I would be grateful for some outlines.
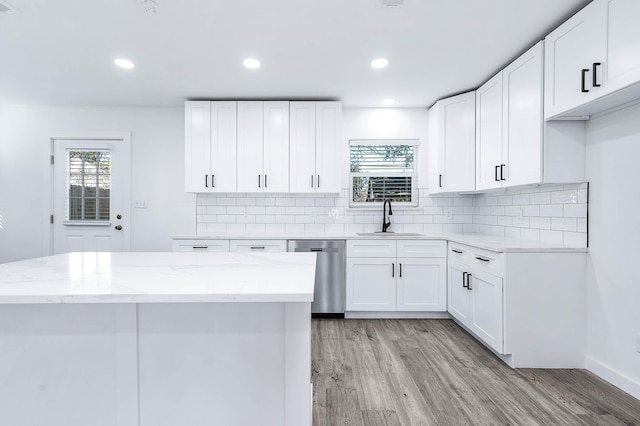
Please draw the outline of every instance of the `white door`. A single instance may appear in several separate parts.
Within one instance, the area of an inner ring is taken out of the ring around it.
[[[263,170],[264,174],[263,191],[270,192],[284,193],[289,191],[289,101],[266,101],[264,104],[264,132],[263,141],[264,151]]]
[[[502,278],[491,275],[487,273],[475,271],[468,281],[473,300],[472,330],[480,338],[499,353],[503,353],[503,305]]]
[[[440,136],[443,140],[440,147],[442,154],[440,159],[443,172],[442,181],[442,187],[447,191],[475,191],[475,110],[475,92],[470,92],[445,100],[442,106],[439,125],[443,132]]]
[[[640,35],[640,26],[637,19],[640,15],[640,1],[634,0],[606,0],[606,16],[608,17],[606,78],[603,85],[604,92],[609,93],[640,81]]]
[[[587,102],[595,97],[600,88],[593,85],[593,72],[595,68],[597,84],[601,84],[602,71],[605,64],[606,44],[606,12],[601,1],[594,1],[557,28],[545,38],[545,118],[550,118]],[[598,69],[597,63],[603,64]]]
[[[316,185],[316,130],[316,102],[290,102],[290,191],[297,193],[314,192]]]
[[[466,287],[466,272],[470,268],[466,265],[453,260],[449,260],[448,287],[448,312],[462,323],[470,327],[471,325],[471,317],[472,313],[471,306],[471,293]]]
[[[210,169],[211,167],[211,102],[207,101],[191,101],[185,103],[185,192],[207,192],[211,191]]]
[[[447,311],[446,282],[446,258],[398,258],[397,301],[397,311]]]
[[[237,192],[262,192],[264,187],[263,164],[263,123],[264,102],[260,101],[238,101],[237,108]]]
[[[237,117],[236,110],[237,106],[235,101],[216,101],[211,103],[211,139],[210,162],[211,166],[209,179],[208,184],[210,191],[219,192],[236,192],[236,173],[237,151],[236,144],[237,128]]]
[[[496,188],[502,186],[501,174],[505,167],[502,162],[502,144],[503,96],[502,71],[477,90],[476,95],[476,190]]]
[[[128,139],[118,140],[86,140],[54,139],[53,188],[53,205],[52,244],[53,254],[88,251],[130,251],[130,216],[129,201],[130,159],[130,144]]]
[[[338,160],[343,154],[339,147],[343,146],[341,138],[342,106],[341,102],[316,102],[316,109],[315,137],[316,179],[315,186],[317,192],[330,193],[339,193],[343,175],[342,170],[342,162]]]
[[[395,258],[347,258],[347,265],[346,270],[347,274],[346,285],[347,289],[346,306],[347,311],[394,311],[396,307],[396,275],[398,266]]]
[[[538,183],[542,181],[542,137],[543,115],[543,41],[533,47],[503,70],[503,162],[508,166],[504,172],[505,185],[511,186]]]

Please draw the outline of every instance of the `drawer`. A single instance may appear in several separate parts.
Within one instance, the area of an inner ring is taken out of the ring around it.
[[[456,260],[460,262],[469,263],[471,262],[472,256],[473,247],[468,246],[457,243],[453,243],[449,242],[447,254],[449,261]]]
[[[471,259],[470,264],[474,270],[487,272],[495,276],[501,277],[505,277],[505,254],[481,249],[474,249],[471,252]]]
[[[397,257],[432,257],[436,258],[443,257],[447,257],[447,245],[446,241],[440,240],[397,240]]]
[[[286,252],[286,240],[230,240],[229,251],[232,252]]]
[[[349,240],[347,243],[347,257],[396,257],[396,240]]]
[[[172,245],[172,252],[229,252],[229,240],[173,240]]]

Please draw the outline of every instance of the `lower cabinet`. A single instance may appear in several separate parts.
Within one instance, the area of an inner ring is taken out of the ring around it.
[[[347,242],[347,285],[346,307],[347,311],[364,311],[379,312],[400,311],[427,312],[446,311],[446,241],[386,240],[379,240],[360,240]],[[407,252],[418,253],[424,252],[430,257],[397,257],[388,255]]]
[[[243,239],[239,240],[217,239],[177,239],[172,240],[172,252],[257,252],[286,252],[286,240],[269,240],[257,239],[253,240]]]

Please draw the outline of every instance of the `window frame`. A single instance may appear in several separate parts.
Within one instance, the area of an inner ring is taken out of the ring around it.
[[[358,202],[354,201],[353,184],[354,177],[376,177],[380,176],[385,177],[411,177],[411,202],[395,202],[393,209],[415,208],[419,207],[419,190],[418,186],[419,178],[419,164],[420,139],[349,139],[349,202],[348,204],[349,208],[364,209],[381,209],[385,202]],[[351,147],[354,145],[368,145],[372,146],[391,145],[406,145],[413,146],[413,172],[383,173],[351,172]]]

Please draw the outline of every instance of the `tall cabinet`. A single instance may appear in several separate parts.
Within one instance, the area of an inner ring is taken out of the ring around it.
[[[474,91],[438,101],[429,111],[429,138],[433,146],[432,152],[437,158],[437,170],[431,177],[431,193],[471,191],[475,190],[475,112],[476,100]]]
[[[185,105],[185,192],[232,192],[236,190],[236,101],[230,101],[212,102],[208,101],[189,101]]]
[[[476,95],[476,190],[483,190],[511,186],[540,183],[582,182],[584,178],[584,125],[573,122],[562,122],[544,123],[543,118],[543,41],[533,47],[478,89]]]
[[[341,140],[341,125],[342,107],[340,102],[290,102],[290,192],[306,193],[313,192],[336,193],[340,191],[339,167],[341,163],[336,158]]]
[[[237,192],[288,192],[289,188],[289,101],[238,101],[237,132],[237,150],[238,154],[237,169]]]

